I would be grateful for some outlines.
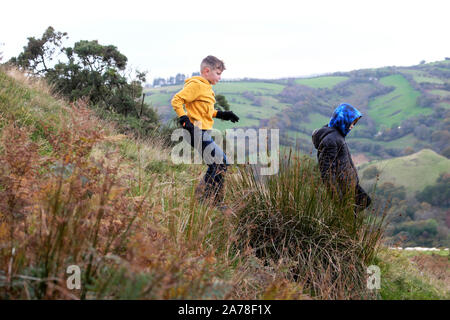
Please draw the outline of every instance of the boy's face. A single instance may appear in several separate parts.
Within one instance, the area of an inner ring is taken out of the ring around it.
[[[210,69],[209,67],[205,67],[202,73],[202,74],[204,78],[205,78],[213,85],[217,84],[220,80],[221,79],[221,75],[223,71],[217,68],[213,69]]]
[[[355,119],[352,123],[349,128],[349,130],[353,129],[353,128],[359,120],[361,118],[356,118],[358,119]]]

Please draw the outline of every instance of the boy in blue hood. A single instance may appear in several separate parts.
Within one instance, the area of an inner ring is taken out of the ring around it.
[[[345,138],[362,116],[361,112],[351,105],[346,103],[341,103],[334,111],[329,123],[323,127],[314,131],[312,135],[312,140],[315,147],[318,151],[317,156],[322,179],[325,183],[329,183],[336,188],[342,197],[343,192],[354,190],[355,194],[355,213],[363,210],[370,205],[371,199],[359,184],[359,180],[356,168],[352,160]]]

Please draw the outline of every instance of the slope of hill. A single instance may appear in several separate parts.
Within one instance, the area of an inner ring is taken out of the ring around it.
[[[330,291],[331,278],[322,278],[324,265],[321,258],[300,264],[304,268],[294,271],[310,284],[309,288],[293,280],[290,258],[302,258],[302,255],[283,256],[281,260],[255,252],[251,245],[256,240],[270,253],[273,245],[278,253],[286,243],[274,240],[275,233],[257,233],[259,239],[248,239],[251,228],[259,226],[245,210],[253,211],[255,203],[242,201],[243,196],[249,198],[249,189],[257,200],[257,190],[245,184],[239,171],[229,173],[228,212],[197,202],[194,191],[205,170],[203,165],[174,164],[170,157],[171,150],[165,148],[157,137],[144,141],[118,134],[110,123],[100,121],[83,101],[72,104],[52,96],[50,88],[41,80],[28,78],[19,72],[0,69],[0,244],[0,299],[263,299],[289,299],[351,297],[366,294],[364,266],[372,260],[379,242],[380,232],[367,230],[363,218],[357,224],[366,237],[362,240],[354,234],[354,224],[345,224],[338,238],[332,231],[338,226],[321,227],[330,223],[342,223],[334,219],[333,203],[324,203],[322,209],[316,212],[316,207],[304,207],[304,216],[316,214],[319,224],[299,223],[292,227],[282,228],[290,225],[275,219],[273,227],[283,232],[300,232],[299,227],[311,227],[303,230],[322,234],[317,240],[330,239],[326,252],[337,263],[357,265],[359,270],[340,274],[340,285]],[[79,267],[81,288],[67,288],[68,266]],[[316,193],[311,184],[301,184],[297,197]],[[285,214],[276,216],[291,222],[303,217],[288,216],[298,212],[286,209]],[[303,241],[303,245],[311,245],[311,238],[286,237],[286,241]],[[304,176],[316,180],[318,176],[310,164],[301,168],[312,173]],[[270,206],[257,210],[262,214],[274,214]],[[259,222],[262,231],[269,230],[264,220]],[[332,249],[337,240],[344,249]],[[293,182],[300,177],[284,175]],[[246,178],[253,179],[252,172],[248,170]],[[277,195],[290,196],[284,192]]]
[[[359,173],[363,178],[366,170],[376,167],[379,173],[378,180],[378,184],[382,184],[386,182],[390,182],[398,186],[404,186],[408,193],[413,194],[418,191],[422,191],[425,187],[435,184],[440,175],[444,173],[450,173],[450,160],[428,149],[424,149],[416,153],[406,156],[383,160],[368,162],[360,166]],[[372,182],[375,178],[366,181]]]
[[[361,183],[366,190],[375,190],[374,196],[375,202],[379,205],[388,204],[388,218],[390,222],[385,235],[388,242],[404,246],[424,246],[428,247],[437,246],[448,247],[450,243],[450,221],[448,211],[449,201],[447,201],[450,185],[450,160],[428,149],[424,149],[419,152],[406,156],[390,159],[373,161],[362,164],[359,168]]]
[[[170,153],[158,139],[139,141],[131,137],[117,134],[112,124],[99,121],[83,102],[72,104],[52,96],[50,88],[41,80],[33,80],[14,70],[3,70],[0,65],[0,244],[0,299],[181,299],[224,298],[239,279],[214,266],[225,257],[206,240],[213,232],[216,239],[224,239],[216,225],[224,223],[223,214],[188,201],[199,174],[199,166],[174,165],[170,159]],[[79,268],[81,288],[67,289],[68,268],[72,265]]]
[[[41,81],[28,78],[17,72],[0,68],[0,240],[0,299],[311,299],[365,297],[382,298],[378,292],[367,292],[364,266],[371,263],[379,238],[377,219],[354,219],[353,213],[345,205],[342,209],[331,201],[320,201],[328,194],[318,191],[318,174],[312,161],[302,161],[290,168],[283,168],[281,176],[276,176],[268,186],[258,184],[247,171],[230,172],[231,191],[227,196],[233,205],[234,215],[198,203],[193,196],[196,183],[204,170],[204,166],[175,164],[170,159],[170,153],[157,138],[144,141],[116,133],[113,125],[98,120],[84,102],[70,104],[51,95],[49,87]],[[414,274],[415,286],[408,289],[408,297],[445,298],[447,293],[420,275]],[[255,227],[262,231],[253,234],[267,253],[283,253],[282,260],[270,259],[250,247],[247,237]],[[386,278],[396,283],[400,276],[388,270],[396,262],[381,256],[375,260],[386,267]],[[68,266],[80,268],[81,288],[68,288],[70,272]],[[297,250],[300,245],[309,245],[309,252],[304,248],[292,257],[311,259],[300,264],[291,260],[284,249]],[[406,289],[400,285],[383,293],[388,298],[398,299]],[[294,281],[292,266],[305,273],[297,274],[301,281]],[[295,242],[296,246],[283,244],[282,239]],[[298,235],[313,233],[302,240]],[[280,243],[274,243],[274,237],[279,237]],[[266,196],[268,201],[260,201],[261,196]]]
[[[448,144],[450,116],[450,60],[407,67],[388,67],[376,69],[366,69],[309,78],[270,80],[250,80],[218,83],[214,89],[216,93],[226,95],[231,107],[240,117],[241,121],[236,124],[216,120],[216,127],[222,130],[235,127],[275,127],[280,129],[281,144],[285,146],[299,145],[306,152],[312,150],[310,135],[312,129],[322,126],[327,122],[334,108],[341,102],[348,102],[361,109],[364,115],[357,127],[348,137],[350,147],[370,159],[388,158],[398,156],[428,148],[445,155],[450,154],[450,149]],[[162,114],[166,121],[175,115],[170,105],[170,99],[181,86],[148,89],[146,99]]]
[[[368,114],[375,122],[378,128],[391,128],[394,123],[398,127],[403,120],[415,115],[422,114],[428,114],[433,113],[431,109],[424,108],[417,105],[417,99],[420,95],[419,91],[413,89],[406,79],[399,74],[383,77],[378,81],[383,85],[389,87],[394,87],[395,89],[389,93],[378,97],[370,101]]]

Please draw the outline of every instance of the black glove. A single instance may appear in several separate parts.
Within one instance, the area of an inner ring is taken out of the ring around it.
[[[226,120],[230,120],[234,123],[239,121],[239,117],[236,115],[231,111],[221,111],[219,110],[216,115],[216,118]]]
[[[189,119],[187,115],[182,115],[178,120],[180,125],[185,129],[189,130],[193,129],[194,126]]]

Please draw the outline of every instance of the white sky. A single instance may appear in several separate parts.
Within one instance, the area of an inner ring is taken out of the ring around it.
[[[188,74],[198,70],[200,61],[207,55],[212,54],[224,60],[227,68],[223,78],[253,77],[258,78],[274,78],[298,76],[392,65],[416,65],[422,60],[431,61],[442,60],[450,55],[450,0],[409,1],[397,0],[358,1],[348,0],[312,0],[302,1],[270,0],[249,1],[243,0],[209,1],[192,0],[178,1],[163,0],[157,1],[117,0],[103,1],[91,0],[63,1],[59,0],[21,1],[16,0],[0,2],[0,42],[4,60],[19,54],[30,36],[41,37],[46,28],[51,25],[58,31],[68,32],[69,39],[65,44],[70,45],[79,40],[97,40],[102,44],[113,44],[128,57],[129,66],[148,71],[148,81],[155,77],[167,77],[180,72]]]

